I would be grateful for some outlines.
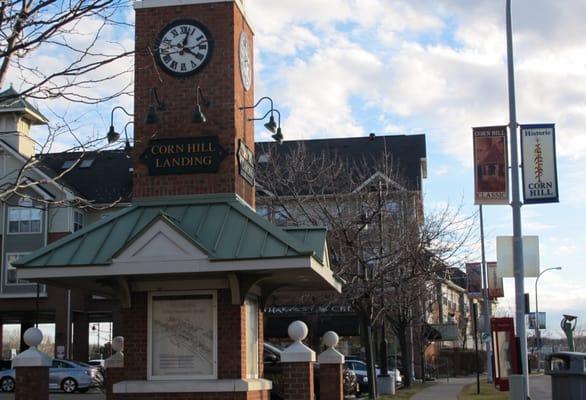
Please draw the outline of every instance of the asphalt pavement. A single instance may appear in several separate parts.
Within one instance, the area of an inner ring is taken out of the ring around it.
[[[457,400],[457,397],[463,387],[476,381],[476,376],[471,377],[443,379],[437,380],[436,384],[416,394],[411,400]],[[530,396],[531,400],[552,400],[551,393],[551,377],[543,374],[538,374],[534,375],[530,375]]]
[[[416,394],[411,400],[457,400],[457,396],[465,385],[476,382],[476,376],[443,379],[437,380],[434,385]],[[530,390],[531,400],[552,400],[551,393],[551,380],[550,376],[540,374],[530,376]],[[101,393],[69,394],[54,392],[50,394],[50,400],[105,400],[105,395]],[[15,395],[7,393],[0,393],[0,400],[13,400]]]

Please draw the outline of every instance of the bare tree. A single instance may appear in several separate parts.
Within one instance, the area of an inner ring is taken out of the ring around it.
[[[118,61],[130,57],[133,53],[112,40],[113,31],[119,28],[124,28],[129,24],[124,21],[125,13],[132,3],[127,0],[76,0],[67,2],[55,0],[5,0],[0,3],[0,88],[10,78],[21,82],[19,90],[20,94],[29,98],[60,98],[80,103],[99,103],[128,92],[131,85],[130,78],[125,85],[106,95],[96,88],[126,72],[130,77],[131,67],[128,63],[124,68]]]
[[[345,281],[343,296],[363,320],[363,334],[387,321],[400,342],[404,366],[409,365],[410,351],[408,340],[410,329],[415,321],[421,321],[422,300],[436,301],[428,295],[439,279],[444,279],[446,269],[459,259],[471,232],[471,221],[448,207],[435,215],[428,215],[424,220],[420,192],[409,188],[396,162],[386,153],[376,159],[350,159],[331,152],[317,154],[309,152],[302,144],[284,151],[275,146],[267,144],[267,148],[258,153],[258,186],[265,195],[256,197],[258,205],[266,208],[270,218],[276,222],[298,225],[309,224],[327,226],[328,240],[334,271]],[[372,343],[368,337],[362,337],[370,366],[369,381],[375,382]],[[409,370],[405,380],[406,386],[410,385],[411,376]]]

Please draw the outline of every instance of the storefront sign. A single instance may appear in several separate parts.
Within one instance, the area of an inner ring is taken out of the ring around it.
[[[311,304],[309,305],[274,305],[266,306],[264,310],[266,314],[280,315],[289,314],[324,313],[354,313],[350,305],[342,304],[319,305]]]
[[[254,153],[250,150],[242,140],[239,140],[238,157],[239,173],[250,185],[254,185],[255,179]]]
[[[469,294],[470,298],[478,298],[482,297],[482,290],[481,267],[481,263],[466,263],[466,268],[467,280],[468,284],[467,287]]]
[[[154,139],[150,141],[147,148],[140,158],[147,166],[149,170],[149,175],[187,174],[194,173],[214,173],[218,171],[221,161],[226,157],[227,153],[220,145],[219,140],[217,136],[210,136],[206,137],[177,138],[173,139]]]
[[[523,191],[524,203],[547,203],[559,201],[556,160],[555,139],[555,128],[553,124],[544,124],[542,125],[521,125],[522,168],[523,174]]]
[[[497,126],[495,127],[487,127],[473,128],[475,179],[475,204],[509,204],[508,168],[507,143],[507,130],[506,126]]]

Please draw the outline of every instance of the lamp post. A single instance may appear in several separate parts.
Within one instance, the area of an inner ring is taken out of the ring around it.
[[[553,268],[548,268],[544,270],[539,273],[535,282],[535,329],[536,347],[540,353],[541,348],[540,337],[539,321],[538,298],[537,291],[538,287],[538,283],[540,278],[545,272],[553,270],[561,270],[563,267],[551,267]]]

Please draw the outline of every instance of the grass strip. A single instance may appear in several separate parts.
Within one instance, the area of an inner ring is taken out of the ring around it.
[[[480,394],[477,394],[477,384],[473,383],[465,386],[462,390],[458,396],[458,400],[508,400],[508,392],[501,392],[496,389],[493,384],[482,382],[480,384]]]

